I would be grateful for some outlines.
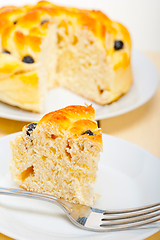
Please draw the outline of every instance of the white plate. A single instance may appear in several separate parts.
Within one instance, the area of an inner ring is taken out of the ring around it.
[[[53,111],[65,107],[69,105],[84,105],[84,102],[88,104],[92,103],[96,111],[96,120],[100,120],[106,118],[108,118],[122,114],[123,114],[139,107],[143,104],[147,102],[154,94],[158,86],[158,82],[159,82],[157,70],[153,64],[149,59],[139,52],[134,50],[132,55],[132,59],[133,77],[134,81],[129,92],[117,101],[109,105],[103,106],[96,104],[69,91],[61,88],[53,89],[48,92],[47,98],[45,104],[45,109],[42,114],[38,114],[19,109],[20,108],[10,106],[1,102],[0,103],[0,117],[16,120],[33,122],[34,121],[39,121],[44,114],[48,112]]]
[[[104,149],[99,165],[98,178],[96,188],[100,191],[101,197],[100,199],[96,201],[95,206],[104,209],[118,209],[133,207],[155,203],[160,201],[160,159],[143,149],[126,141],[105,134],[103,135]],[[118,232],[104,233],[100,233],[92,232],[80,229],[72,224],[60,208],[52,204],[36,200],[0,195],[0,232],[1,232],[13,238],[23,240],[35,240],[40,239],[45,240],[84,239],[107,239],[114,240],[127,239],[138,240],[143,239],[153,234],[160,229],[160,224],[158,223],[149,226],[151,227],[137,230],[131,230]],[[0,186],[7,187],[19,187],[10,179],[9,170],[9,161],[11,157],[9,144],[10,140],[14,139],[17,133],[5,137],[0,140]]]

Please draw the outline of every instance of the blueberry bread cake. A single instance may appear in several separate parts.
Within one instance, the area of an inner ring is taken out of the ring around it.
[[[99,11],[89,10],[82,10],[74,8],[58,6],[46,1],[41,1],[34,5],[27,5],[20,7],[8,6],[0,9],[0,100],[6,103],[17,106],[21,108],[37,112],[41,112],[43,108],[43,103],[49,88],[62,87],[66,88],[73,92],[102,105],[111,103],[117,99],[128,91],[132,82],[132,76],[130,60],[131,54],[131,41],[130,36],[126,28],[119,23],[110,20],[106,15]]]
[[[22,133],[15,138],[11,143],[12,155],[12,159],[10,163],[10,171],[12,179],[23,188],[41,193],[51,194],[60,198],[62,198],[72,202],[88,205],[92,205],[96,195],[94,192],[94,188],[100,155],[100,151],[102,151],[102,134],[94,119],[94,108],[91,106],[70,106],[47,114],[37,123],[32,123],[24,127]]]

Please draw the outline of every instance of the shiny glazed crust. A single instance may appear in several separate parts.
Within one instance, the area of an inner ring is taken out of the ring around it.
[[[69,106],[64,108],[47,114],[38,122],[37,129],[45,129],[45,131],[52,132],[53,128],[58,134],[62,135],[66,134],[66,133],[74,138],[75,137],[82,135],[84,137],[82,138],[87,138],[92,141],[99,145],[102,151],[102,134],[101,130],[97,128],[97,122],[95,122],[95,111],[92,105],[88,106],[84,106],[72,105],[74,106]],[[95,135],[82,134],[87,130],[91,130]]]
[[[131,49],[131,41],[130,36],[126,28],[119,23],[110,20],[106,15],[99,11],[80,10],[75,8],[63,7],[55,5],[46,1],[41,1],[34,5],[27,5],[23,7],[17,7],[11,6],[0,8],[0,65],[1,63],[0,72],[0,93],[2,84],[1,79],[6,80],[12,76],[14,76],[12,84],[14,85],[14,81],[19,75],[28,72],[32,75],[32,71],[38,71],[37,76],[38,78],[42,79],[41,74],[38,69],[39,62],[43,61],[43,56],[40,55],[43,41],[46,37],[51,26],[52,25],[56,24],[58,28],[64,29],[66,34],[67,34],[69,24],[74,28],[80,28],[85,31],[91,32],[96,39],[100,49],[104,49],[106,57],[106,63],[109,67],[111,83],[107,87],[106,84],[99,84],[104,85],[102,90],[98,85],[101,96],[101,91],[108,91],[107,94],[103,93],[104,97],[98,96],[94,99],[93,94],[90,95],[86,98],[93,100],[102,105],[111,102],[115,100],[128,91],[132,81],[132,74],[130,65]],[[48,87],[43,85],[41,79],[39,89],[37,89],[37,94],[39,98],[38,103],[40,105],[43,101],[43,95],[44,95],[40,89],[42,84],[45,89]],[[117,40],[123,40],[124,47],[118,51],[114,49],[114,42]],[[35,62],[31,64],[22,62],[22,61],[25,56],[31,56]],[[83,90],[82,93],[75,89],[69,88],[71,90],[83,96]],[[17,105],[23,108],[23,104],[19,104],[19,101],[26,101],[19,98],[17,101]],[[14,96],[13,98],[10,93],[10,99],[9,103],[12,104],[12,99],[15,105]],[[19,92],[13,89],[13,96]],[[33,87],[32,77],[29,80]],[[122,84],[117,83],[117,77]],[[38,111],[43,108],[39,106],[37,110]],[[37,100],[35,100],[33,104],[37,104]],[[125,69],[129,73],[125,74]],[[7,96],[8,89],[6,89],[6,94]],[[7,55],[6,51],[11,53]],[[30,110],[36,111],[36,110],[31,108]],[[116,87],[120,85],[120,89]],[[1,101],[6,100],[2,98]],[[1,94],[4,95],[5,91]]]

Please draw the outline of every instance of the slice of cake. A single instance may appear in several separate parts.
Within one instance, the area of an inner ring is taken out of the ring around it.
[[[91,106],[70,106],[47,114],[37,123],[32,123],[24,127],[22,133],[16,136],[15,140],[11,142],[12,155],[12,159],[10,163],[10,171],[12,179],[22,187],[28,190],[42,193],[51,194],[57,197],[76,203],[88,205],[92,205],[95,197],[94,188],[100,155],[100,151],[102,151],[102,133],[94,119],[95,115],[94,108]]]
[[[28,110],[38,112],[42,112],[45,98],[49,88],[61,87],[66,88],[77,94],[102,105],[111,103],[129,91],[132,81],[132,75],[130,59],[131,59],[131,40],[130,35],[126,28],[121,24],[111,20],[102,12],[93,10],[85,10],[74,8],[59,6],[45,1],[41,1],[34,5],[26,5],[22,7],[7,6],[0,9],[0,101]]]

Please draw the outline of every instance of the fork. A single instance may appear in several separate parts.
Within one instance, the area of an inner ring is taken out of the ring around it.
[[[81,228],[86,230],[99,231],[108,231],[125,230],[140,227],[152,223],[156,222],[160,220],[160,202],[158,203],[146,206],[124,210],[104,210],[83,205],[71,203],[62,199],[60,199],[50,195],[33,192],[23,190],[19,189],[7,188],[0,188],[0,194],[7,195],[18,196],[22,196],[30,198],[34,198],[47,201],[56,204],[62,208],[72,222],[77,226]]]

